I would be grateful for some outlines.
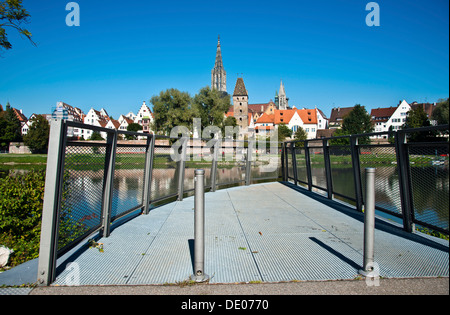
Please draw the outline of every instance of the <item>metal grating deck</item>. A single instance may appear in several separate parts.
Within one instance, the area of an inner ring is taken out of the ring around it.
[[[235,187],[205,194],[205,248],[205,272],[212,277],[210,283],[228,283],[258,281],[274,282],[296,280],[320,280],[355,279],[363,261],[363,215],[348,207],[303,190],[279,183],[268,183],[259,185]],[[142,215],[114,229],[109,237],[98,241],[104,243],[104,253],[92,247],[68,258],[64,263],[76,262],[79,272],[79,285],[160,284],[182,282],[188,279],[193,272],[194,198],[190,197],[180,202],[175,202],[153,209],[148,216]],[[381,220],[377,220],[375,239],[375,261],[379,264],[382,277],[432,277],[449,275],[449,260],[448,243],[441,240],[431,241],[429,237],[405,233],[397,227]],[[67,268],[59,273],[54,284],[61,285],[73,284],[73,269]]]

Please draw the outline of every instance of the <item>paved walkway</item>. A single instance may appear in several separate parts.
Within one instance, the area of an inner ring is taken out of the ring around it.
[[[39,287],[32,290],[29,295],[194,295],[198,296],[213,295],[334,295],[449,295],[449,278],[416,278],[414,279],[380,279],[378,286],[369,285],[363,280],[325,281],[292,282],[274,283],[248,284],[206,284],[184,285],[154,285],[136,286],[132,285],[120,286],[84,286],[62,287],[55,286],[47,287]]]
[[[131,294],[353,294],[410,294],[414,289],[417,294],[448,292],[449,258],[448,242],[420,234],[406,233],[396,225],[377,218],[375,236],[375,258],[381,277],[380,286],[368,288],[364,280],[359,280],[358,274],[363,262],[363,215],[346,206],[289,184],[274,183],[230,188],[205,194],[206,221],[205,226],[205,272],[212,277],[207,285],[184,286],[193,272],[194,198],[191,197],[153,209],[149,215],[141,215],[113,230],[110,237],[97,240],[103,244],[104,251],[86,247],[59,261],[58,275],[54,285],[74,287],[54,287],[33,289],[32,294]]]
[[[304,190],[277,183],[269,183],[243,187],[236,187],[205,194],[205,273],[211,276],[210,283],[273,282],[298,280],[302,281],[321,280],[351,280],[356,278],[363,261],[363,215],[345,206]],[[59,268],[60,273],[54,284],[61,285],[71,284],[86,285],[126,285],[175,284],[185,281],[193,274],[194,198],[190,197],[180,202],[176,202],[154,209],[148,216],[142,215],[113,230],[110,237],[99,240],[104,245],[104,252],[91,248],[70,259]],[[391,224],[378,220],[376,226],[375,260],[379,267],[381,276],[386,278],[435,277],[449,275],[449,261],[448,242],[434,242],[417,234],[408,234]],[[68,265],[69,261],[77,264]]]

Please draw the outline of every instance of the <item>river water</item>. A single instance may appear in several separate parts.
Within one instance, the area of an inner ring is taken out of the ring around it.
[[[449,215],[449,179],[447,166],[411,167],[414,208],[416,219],[448,229]],[[97,171],[83,171],[71,170],[66,172],[67,191],[66,190],[64,207],[71,208],[81,222],[88,225],[96,225],[88,222],[97,222],[101,216],[101,209],[103,185],[103,170]],[[112,218],[142,203],[144,182],[144,169],[116,169],[113,190]],[[401,210],[398,175],[396,165],[385,167],[376,167],[376,205],[393,212],[401,214]],[[178,175],[175,168],[155,168],[153,172],[151,200],[155,200],[178,193]],[[355,198],[352,169],[350,165],[337,167],[332,167],[333,191],[340,194],[351,198]],[[217,185],[225,185],[231,183],[243,183],[245,179],[245,165],[219,166],[217,173]],[[324,167],[312,167],[312,174],[313,185],[326,189],[326,179]],[[279,174],[277,170],[269,173],[263,172],[255,165],[252,169],[252,178],[277,178]],[[185,191],[194,188],[194,168],[186,168],[184,186]],[[298,171],[299,180],[306,181],[306,170],[300,167]],[[206,186],[210,186],[210,168],[206,165],[205,172]],[[335,195],[336,198],[352,203],[350,200]],[[4,177],[8,170],[0,169]],[[365,184],[362,174],[363,192]],[[314,189],[323,194],[324,190]]]

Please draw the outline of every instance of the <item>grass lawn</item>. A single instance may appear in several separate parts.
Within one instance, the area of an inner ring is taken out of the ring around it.
[[[47,160],[47,154],[0,154],[0,164],[46,164]]]

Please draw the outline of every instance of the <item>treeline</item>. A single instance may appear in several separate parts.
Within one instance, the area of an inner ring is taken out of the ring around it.
[[[185,126],[192,132],[194,118],[200,118],[202,130],[208,126],[216,126],[220,128],[223,134],[226,126],[236,127],[236,119],[232,116],[225,118],[225,113],[227,113],[231,105],[230,96],[207,86],[201,89],[198,94],[192,97],[186,92],[182,92],[176,89],[169,89],[160,92],[160,94],[152,97],[150,101],[153,105],[154,120],[152,128],[159,134],[169,135],[171,130],[176,126]]]
[[[46,118],[42,115],[34,115],[30,120],[30,126],[26,135],[22,136],[22,126],[12,107],[8,106],[5,110],[0,110],[0,150],[9,150],[9,144],[12,142],[24,142],[25,145],[28,146],[33,153],[47,153],[48,147],[48,142],[50,126]]]

